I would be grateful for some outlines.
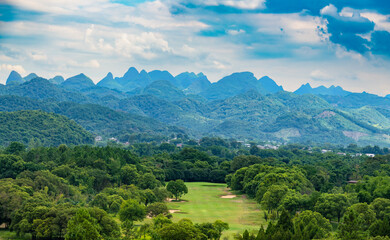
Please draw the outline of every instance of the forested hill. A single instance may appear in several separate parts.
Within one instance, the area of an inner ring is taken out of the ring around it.
[[[316,88],[306,85],[294,93],[285,91],[268,77],[257,78],[250,72],[235,73],[225,77],[215,83],[211,83],[204,74],[182,73],[175,77],[166,71],[139,72],[133,67],[121,77],[114,77],[110,73],[100,82],[95,85],[92,80],[85,75],[81,74],[63,81],[50,81],[39,77],[21,82],[13,82],[0,88],[2,111],[27,110],[41,110],[67,116],[95,135],[99,135],[106,139],[113,137],[125,143],[134,138],[136,133],[141,141],[162,140],[161,136],[181,135],[199,139],[204,136],[215,136],[240,140],[273,141],[278,143],[297,142],[311,145],[329,143],[346,145],[352,143],[363,145],[368,144],[386,146],[390,146],[390,98],[364,93],[352,93],[338,87]]]
[[[63,144],[77,145],[80,144],[91,144],[94,140],[92,134],[87,131],[73,121],[63,116],[57,114],[42,112],[44,111],[19,111],[15,112],[0,112],[0,145],[7,145],[11,142],[16,141],[26,144],[34,145],[34,141],[37,145],[56,146]]]
[[[45,101],[23,97],[5,95],[0,97],[0,111],[9,112],[21,110],[41,110],[46,112],[50,112],[62,115],[73,120],[88,131],[97,136],[102,136],[107,138],[114,137],[123,142],[127,142],[131,138],[138,138],[138,140],[149,138],[155,139],[172,134],[185,134],[185,131],[179,128],[167,125],[149,117],[114,110],[100,105],[87,103],[88,104],[82,104],[71,102],[65,102]]]

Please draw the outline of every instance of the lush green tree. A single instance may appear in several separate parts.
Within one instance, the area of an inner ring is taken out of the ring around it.
[[[303,195],[294,191],[289,190],[287,193],[283,198],[280,203],[279,209],[284,209],[290,212],[290,214],[294,214],[293,215],[298,211],[304,208],[306,204],[309,199],[309,196],[307,195]]]
[[[157,216],[153,218],[153,224],[156,229],[160,229],[167,225],[171,224],[172,222],[172,220],[171,220],[164,215],[162,214],[161,214],[157,215]]]
[[[381,219],[378,219],[370,226],[369,231],[371,236],[390,236],[390,214],[387,215],[383,217],[385,218]]]
[[[119,215],[120,219],[122,222],[129,221],[142,221],[146,216],[146,210],[145,206],[140,204],[140,203],[133,199],[129,199],[129,200],[123,202],[120,208]]]
[[[346,209],[350,204],[346,195],[344,194],[322,194],[320,198],[318,200],[315,206],[315,210],[320,213],[327,218],[331,220],[335,218],[336,218],[339,223],[341,221],[340,220],[344,213]]]
[[[99,232],[100,228],[101,227],[97,224],[96,219],[92,218],[87,210],[82,208],[82,209],[78,210],[75,216],[70,219],[68,223],[67,229],[67,233],[65,235],[65,240],[89,240],[102,239],[102,237]]]
[[[138,186],[142,189],[153,189],[161,186],[161,184],[152,173],[148,173],[141,175],[138,180],[137,185]]]
[[[143,191],[142,190],[141,195],[142,201],[144,202],[145,206],[148,206],[148,204],[156,202],[158,200],[153,191],[149,189],[147,189]]]
[[[98,193],[90,203],[91,206],[94,206],[102,209],[106,211],[108,210],[109,206],[108,198],[106,194],[102,193]]]
[[[390,199],[381,198],[377,198],[370,204],[370,208],[375,212],[377,218],[383,220],[386,215],[390,215]]]
[[[158,232],[162,240],[196,240],[207,239],[207,236],[206,236],[197,228],[194,225],[189,219],[182,219],[177,223],[173,223],[161,228]]]
[[[23,202],[30,197],[30,193],[32,193],[32,188],[22,187],[15,183],[15,180],[11,179],[0,179],[0,224],[5,223],[7,228],[11,223],[11,215],[21,207]]]
[[[170,195],[170,192],[164,187],[158,187],[160,188],[155,188],[152,190],[154,194],[156,197],[157,201],[162,202],[166,200]]]
[[[26,168],[26,164],[21,157],[15,155],[5,154],[0,154],[0,179],[3,178],[14,178]]]
[[[269,211],[273,211],[273,210],[277,209],[282,200],[287,193],[288,192],[288,188],[286,186],[282,185],[272,185],[264,195],[260,203],[261,203],[261,206],[265,209]]]
[[[359,203],[353,205],[347,209],[343,217],[343,219],[339,227],[339,234],[341,238],[346,240],[349,239],[367,239],[369,234],[368,229],[373,222],[374,224],[375,218],[375,212],[368,207],[370,206],[366,203]]]
[[[331,230],[332,230],[331,225],[328,219],[324,218],[321,214],[317,212],[313,212],[309,210],[307,210],[298,214],[293,220],[295,232],[295,236],[294,239],[300,239],[304,240],[308,239],[321,239],[327,237]]]
[[[138,180],[139,176],[138,172],[137,171],[136,166],[129,164],[131,165],[127,165],[121,168],[120,172],[120,176],[121,184],[125,184],[127,185],[132,184],[136,184]]]
[[[105,239],[118,239],[120,236],[120,228],[117,222],[109,215],[104,210],[94,207],[96,208],[88,208],[88,211],[90,215],[94,218],[99,226],[99,232],[101,236]]]
[[[222,237],[222,232],[229,229],[229,224],[220,220],[216,220],[213,224],[214,229],[216,230],[218,234],[216,239],[220,239],[221,235]]]
[[[167,190],[173,194],[176,200],[182,196],[183,195],[187,193],[188,193],[188,191],[187,187],[183,181],[179,179],[179,180],[174,181],[170,181],[167,185]]]
[[[19,154],[23,152],[24,150],[25,152],[26,146],[24,144],[17,142],[11,142],[5,150],[6,153],[11,154]]]
[[[161,214],[166,216],[167,215],[169,214],[168,208],[166,204],[162,202],[157,202],[155,203],[149,204],[147,207],[147,212],[150,217],[155,217]]]

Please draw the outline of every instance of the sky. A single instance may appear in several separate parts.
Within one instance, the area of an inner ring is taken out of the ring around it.
[[[115,76],[122,76],[131,65],[140,70],[167,70],[175,75],[185,71],[203,72],[212,83],[233,72],[252,71],[257,78],[268,75],[288,91],[294,91],[302,84],[309,83],[313,86],[325,86],[338,85],[349,91],[358,92],[365,91],[381,95],[390,94],[390,1],[386,0],[166,0],[17,0],[0,0],[0,83],[4,83],[12,69],[24,76],[32,72],[46,78],[62,75],[66,78],[83,72],[97,83],[110,71]]]

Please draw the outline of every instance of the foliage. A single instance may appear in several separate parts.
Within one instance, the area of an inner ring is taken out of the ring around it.
[[[185,184],[181,179],[174,181],[170,181],[167,185],[167,190],[173,194],[177,201],[182,195],[183,195],[189,192]]]
[[[19,111],[17,112],[12,112],[8,113],[4,112],[0,112],[0,122],[2,123],[0,127],[0,145],[5,145],[10,142],[19,141],[26,144],[35,139],[39,140],[43,145],[50,146],[57,146],[61,144],[72,144],[76,145],[81,144],[89,144],[93,143],[93,139],[92,135],[74,122],[62,116],[56,114],[48,113],[41,111]]]

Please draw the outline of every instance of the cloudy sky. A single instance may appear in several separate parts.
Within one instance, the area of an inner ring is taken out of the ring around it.
[[[0,5],[0,83],[4,83],[11,70],[16,70],[24,76],[31,72],[49,78],[59,74],[66,78],[83,72],[97,82],[110,71],[116,76],[122,76],[130,66],[149,71],[156,69],[167,70],[174,75],[184,71],[203,72],[213,82],[228,74],[240,71],[252,71],[258,78],[267,75],[292,92],[302,84],[309,82],[312,86],[325,85],[339,85],[348,90],[359,92],[366,91],[382,95],[390,94],[390,1],[386,0],[158,0],[33,0],[1,0]]]

